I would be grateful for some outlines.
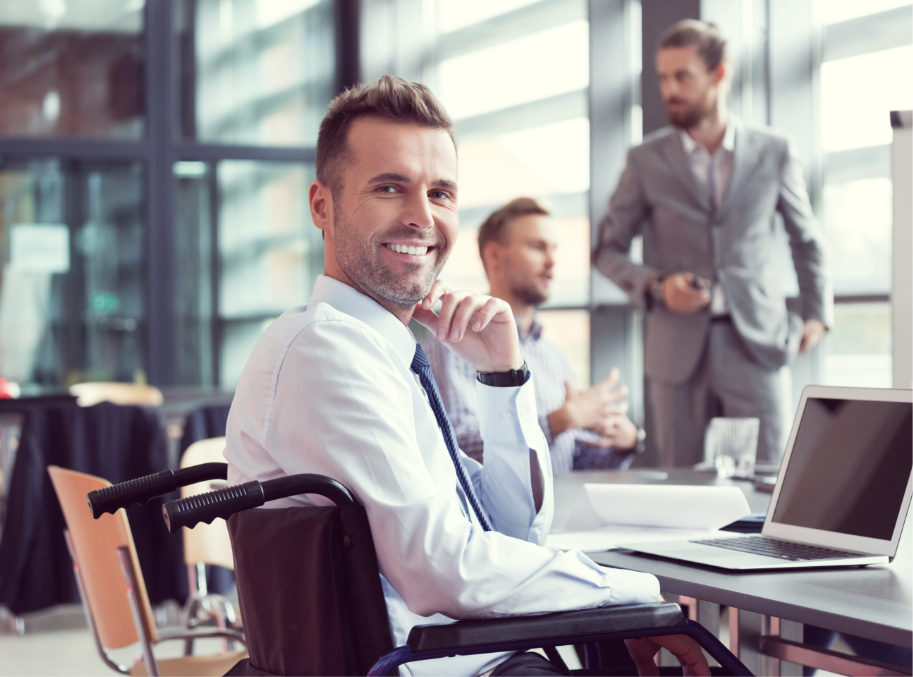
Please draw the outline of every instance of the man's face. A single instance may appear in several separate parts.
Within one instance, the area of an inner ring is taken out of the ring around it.
[[[548,300],[554,264],[554,254],[558,244],[550,218],[542,215],[526,215],[515,218],[507,225],[504,244],[497,244],[500,254],[497,264],[493,267],[492,274],[501,276],[504,283],[516,298],[532,305],[538,306]]]
[[[725,66],[721,65],[716,71],[708,71],[704,61],[698,54],[695,47],[662,48],[657,55],[656,66],[661,92],[671,124],[686,129],[694,127],[716,107]]]
[[[347,143],[352,159],[342,168],[339,189],[332,199],[332,228],[326,228],[326,274],[351,284],[389,309],[393,306],[410,309],[425,297],[446,261],[458,233],[457,189],[457,156],[452,140],[446,131],[412,124],[400,124],[374,118],[360,118],[349,129]]]

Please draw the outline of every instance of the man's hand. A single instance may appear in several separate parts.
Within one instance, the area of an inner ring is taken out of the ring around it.
[[[617,368],[613,368],[605,380],[585,390],[578,390],[570,382],[566,382],[566,398],[564,406],[548,415],[553,437],[572,428],[585,428],[603,435],[610,433],[608,422],[613,416],[624,415],[628,407],[627,400],[628,390],[626,386],[619,384],[619,372]]]
[[[683,676],[707,676],[711,674],[708,664],[699,645],[692,639],[684,635],[670,635],[658,637],[631,639],[624,640],[629,652],[637,667],[640,676],[654,676],[660,674],[654,658],[660,648],[666,648],[672,653],[683,667]]]
[[[802,337],[798,353],[805,353],[811,351],[820,340],[825,332],[827,328],[821,321],[814,319],[809,319],[804,322]]]
[[[682,314],[691,314],[708,306],[711,300],[710,281],[703,278],[698,278],[691,273],[677,273],[664,278],[662,285],[663,302],[671,311]]]
[[[632,449],[636,446],[638,439],[638,427],[624,414],[613,414],[607,420],[600,438],[594,441],[580,439],[579,443],[596,447],[611,447],[618,450],[627,450]]]
[[[433,332],[439,340],[481,372],[500,372],[521,368],[524,362],[519,346],[518,332],[511,307],[507,302],[493,297],[464,291],[456,292],[441,280],[437,280],[426,297],[415,307],[413,318]],[[433,307],[440,300],[442,304],[439,314],[434,312]]]

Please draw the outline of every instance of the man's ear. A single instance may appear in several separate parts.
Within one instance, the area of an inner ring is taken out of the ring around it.
[[[328,187],[319,180],[315,180],[309,187],[309,203],[312,221],[315,226],[323,231],[325,236],[327,231],[331,228],[333,221],[333,209],[332,194]]]
[[[722,86],[728,83],[731,69],[730,65],[723,59],[717,67],[714,76],[715,84]]]
[[[500,245],[495,240],[490,240],[483,245],[481,253],[482,262],[486,272],[490,273],[493,269],[497,267],[501,259],[501,254],[502,254]]]

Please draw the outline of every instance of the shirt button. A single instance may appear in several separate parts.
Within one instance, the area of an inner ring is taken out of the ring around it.
[[[508,411],[504,411],[502,415],[504,419],[508,419],[511,417],[511,413]]]

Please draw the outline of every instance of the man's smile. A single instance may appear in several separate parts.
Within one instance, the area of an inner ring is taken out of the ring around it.
[[[436,249],[436,247],[427,245],[417,245],[401,243],[384,243],[385,248],[395,253],[409,256],[422,257],[426,256]]]

